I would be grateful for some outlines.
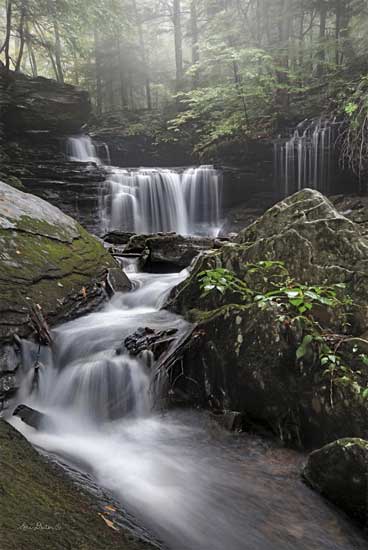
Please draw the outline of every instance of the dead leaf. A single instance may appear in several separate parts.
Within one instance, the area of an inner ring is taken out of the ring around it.
[[[116,531],[119,531],[119,529],[115,526],[113,522],[106,518],[103,514],[99,513],[99,515],[104,521],[108,527]]]
[[[110,505],[106,505],[105,504],[104,509],[111,512],[116,512],[116,509]]]
[[[82,287],[82,291],[81,289],[82,294],[85,299],[87,298],[87,291],[85,287]]]

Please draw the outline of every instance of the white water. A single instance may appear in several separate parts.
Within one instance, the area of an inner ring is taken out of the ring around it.
[[[278,467],[280,456],[273,457],[265,445],[252,439],[245,445],[234,436],[219,436],[218,429],[209,433],[201,415],[192,413],[189,417],[172,413],[161,415],[152,411],[153,394],[150,382],[150,372],[144,363],[125,354],[116,355],[115,350],[120,347],[125,337],[139,327],[150,327],[187,329],[185,321],[159,308],[170,288],[185,278],[186,273],[165,275],[139,274],[132,270],[130,274],[135,283],[136,291],[118,295],[101,311],[66,324],[53,331],[55,346],[52,354],[43,349],[41,358],[45,365],[42,369],[38,391],[29,394],[31,371],[25,376],[21,396],[22,401],[48,415],[50,421],[39,431],[27,426],[14,416],[12,422],[35,445],[60,457],[74,467],[91,475],[100,486],[110,491],[121,504],[172,550],[345,550],[365,548],[365,544],[348,524],[294,477],[287,478]],[[28,343],[24,343],[24,364],[33,365],[35,352]]]
[[[328,194],[333,173],[334,161],[334,148],[336,136],[336,122],[324,120],[310,121],[306,120],[300,123],[288,140],[274,142],[274,170],[277,189],[281,196],[287,196],[307,186]]]
[[[108,177],[101,190],[100,203],[100,214],[102,230],[106,232],[115,230],[139,233],[175,232],[185,235],[202,235],[217,236],[220,228],[221,208],[221,172],[212,166],[206,165],[181,171],[157,168],[123,169],[111,166],[109,150],[107,144],[101,144],[107,164]],[[101,163],[95,146],[89,136],[83,135],[67,138],[67,156],[73,161]]]
[[[66,145],[67,151],[67,155],[71,161],[86,162],[92,162],[98,164],[102,164],[97,154],[96,148],[93,142],[89,136],[83,135],[79,136],[68,137]]]
[[[138,233],[153,233],[174,231],[181,234],[194,234],[217,235],[220,224],[220,208],[221,174],[211,166],[202,166],[198,168],[192,168],[181,173],[172,169],[145,169],[133,170],[113,169],[104,187],[102,197],[102,218],[105,231],[116,230],[130,231]]]

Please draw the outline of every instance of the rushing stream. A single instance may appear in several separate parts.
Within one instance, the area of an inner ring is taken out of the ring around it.
[[[127,353],[115,354],[126,336],[139,327],[188,328],[183,320],[160,308],[168,290],[186,277],[186,273],[162,275],[130,273],[136,288],[132,293],[116,295],[103,310],[65,324],[52,332],[55,342],[53,353],[42,350],[41,357],[44,366],[41,370],[38,388],[30,392],[35,351],[29,343],[24,342],[24,363],[28,370],[19,399],[48,415],[49,421],[40,432],[28,427],[15,417],[12,421],[34,445],[60,457],[75,468],[88,473],[113,496],[170,550],[346,550],[367,548],[362,535],[341,515],[304,485],[298,477],[302,457],[296,453],[278,448],[254,436],[226,434],[202,412],[154,412],[152,405],[158,396],[150,381],[150,372],[143,362],[129,357]]]

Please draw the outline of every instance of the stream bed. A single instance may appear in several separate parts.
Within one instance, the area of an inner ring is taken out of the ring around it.
[[[169,290],[187,276],[185,272],[165,275],[130,273],[135,289],[132,293],[116,295],[104,309],[61,326],[53,331],[55,344],[52,352],[42,349],[40,358],[44,366],[40,370],[38,388],[31,390],[36,349],[24,341],[23,351],[25,374],[19,400],[45,413],[49,419],[42,430],[37,431],[13,417],[12,422],[35,446],[58,457],[77,471],[84,472],[109,493],[158,540],[162,541],[162,547],[174,550],[344,550],[368,548],[363,533],[342,514],[302,483],[299,470],[305,457],[299,453],[279,447],[274,443],[251,434],[232,434],[224,431],[207,413],[196,411],[157,412],[152,409],[156,400],[150,378],[150,370],[142,361],[129,356],[127,352],[116,353],[126,337],[141,327],[186,329],[187,323],[175,315],[160,309]]]

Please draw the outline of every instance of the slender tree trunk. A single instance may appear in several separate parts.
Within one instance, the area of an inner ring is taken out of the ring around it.
[[[25,37],[28,54],[33,77],[37,77],[38,75],[38,71],[36,58],[34,54],[32,42],[32,39],[28,22],[26,22],[25,33]]]
[[[21,8],[21,13],[18,34],[19,32],[19,41],[20,39],[17,61],[16,59],[15,71],[19,71],[21,66],[23,56],[24,52],[25,40],[25,28],[26,8],[25,3],[26,2],[22,1]]]
[[[149,76],[149,72],[147,55],[144,38],[142,25],[138,10],[137,4],[136,0],[132,0],[133,2],[133,6],[136,23],[138,32],[139,43],[142,62],[144,67],[145,79],[145,91],[147,107],[148,110],[152,110],[152,105],[151,84]]]
[[[323,0],[321,0],[319,7],[320,15],[319,38],[319,52],[318,57],[319,59],[317,72],[320,77],[324,72],[326,59],[326,27],[328,4]]]
[[[195,65],[199,62],[199,46],[198,42],[199,38],[198,28],[197,5],[197,0],[191,0],[190,9],[191,38],[192,58],[192,64]],[[198,85],[199,76],[198,73],[198,69],[195,69],[195,73],[193,75],[193,86],[195,89]]]
[[[182,87],[183,81],[183,63],[182,40],[181,13],[181,0],[173,0],[173,14],[174,32],[175,50],[176,72],[176,91],[180,91]]]
[[[3,44],[0,49],[0,54],[4,51],[5,59],[5,66],[8,71],[10,67],[10,56],[9,52],[10,46],[11,31],[12,23],[12,14],[13,0],[6,0],[6,31],[5,40]]]
[[[58,17],[54,16],[53,24],[54,28],[55,42],[55,59],[57,70],[58,76],[58,80],[62,83],[64,83],[64,76],[62,64],[62,53],[60,36],[58,23],[57,18]]]
[[[126,93],[126,85],[124,75],[122,55],[120,36],[120,34],[118,34],[116,38],[116,41],[118,53],[119,74],[120,80],[120,100],[122,109],[126,109],[128,103]]]
[[[96,91],[96,110],[98,115],[102,115],[102,107],[103,103],[102,96],[102,85],[101,68],[99,44],[99,39],[97,27],[97,22],[94,28],[94,43],[95,65]]]
[[[337,66],[340,64],[340,43],[341,21],[341,0],[336,0],[336,4],[335,8],[336,12],[335,35],[335,62]]]

